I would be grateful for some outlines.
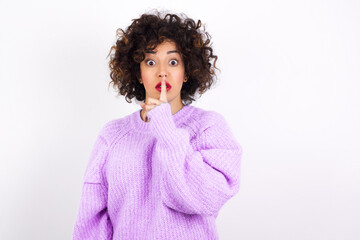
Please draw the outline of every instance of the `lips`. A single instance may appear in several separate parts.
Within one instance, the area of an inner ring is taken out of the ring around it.
[[[155,88],[160,92],[161,92],[161,82],[157,84]],[[168,83],[166,83],[166,91],[169,91],[171,89],[171,85]]]
[[[156,86],[156,88],[160,88],[161,90],[161,82],[159,82]],[[171,85],[170,84],[166,82],[166,88],[171,88]]]

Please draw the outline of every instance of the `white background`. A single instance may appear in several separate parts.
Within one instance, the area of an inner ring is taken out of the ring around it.
[[[125,28],[142,13],[155,8],[179,13],[183,12],[196,21],[200,19],[211,36],[219,68],[218,83],[192,105],[217,111],[225,116],[243,150],[241,184],[240,192],[223,206],[217,219],[217,223],[220,239],[261,240],[265,239],[284,240],[324,239],[355,240],[360,239],[360,65],[360,1],[324,1],[317,0],[295,1],[217,1],[118,1],[21,1],[1,0],[0,5],[0,147],[0,239],[71,239],[74,223],[79,206],[83,175],[95,139],[102,126],[110,120],[122,117],[140,109],[139,104],[126,102],[124,97],[117,97],[115,90],[107,85],[110,81],[107,55],[116,38],[116,28]]]

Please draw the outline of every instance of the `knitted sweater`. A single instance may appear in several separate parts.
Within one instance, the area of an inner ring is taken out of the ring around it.
[[[116,240],[151,239],[171,240],[182,239],[211,240],[219,238],[216,227],[215,220],[221,207],[239,191],[240,177],[240,164],[242,153],[242,149],[232,134],[230,129],[222,115],[214,111],[205,110],[190,105],[186,105],[172,116],[170,103],[166,102],[149,111],[147,115],[151,122],[144,122],[140,116],[141,109],[127,116],[107,122],[102,128],[96,140],[85,171],[80,204],[73,234],[73,240],[85,240],[92,239],[96,240],[111,239]]]

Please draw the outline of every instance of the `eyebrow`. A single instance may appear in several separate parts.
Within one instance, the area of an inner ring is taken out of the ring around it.
[[[156,52],[152,50],[145,50],[146,53],[155,54],[156,54]],[[173,51],[168,51],[167,54],[174,53],[180,53],[176,50],[171,50]]]

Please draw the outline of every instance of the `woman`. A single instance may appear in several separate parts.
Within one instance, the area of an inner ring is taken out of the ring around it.
[[[135,19],[125,32],[121,29],[120,37],[110,51],[116,50],[109,63],[111,80],[118,89],[120,94],[126,96],[127,101],[134,97],[142,102],[140,110],[122,118],[110,121],[102,128],[94,145],[85,174],[80,205],[72,239],[218,239],[215,220],[221,207],[238,192],[240,180],[240,164],[242,149],[232,134],[223,116],[215,111],[207,111],[190,105],[196,92],[202,93],[212,85],[217,56],[213,55],[208,34],[200,31],[201,22],[195,23],[193,19],[180,17],[174,14],[167,14],[163,18],[159,12],[155,14],[143,14],[139,19]],[[209,63],[211,59],[215,59],[214,64]]]

